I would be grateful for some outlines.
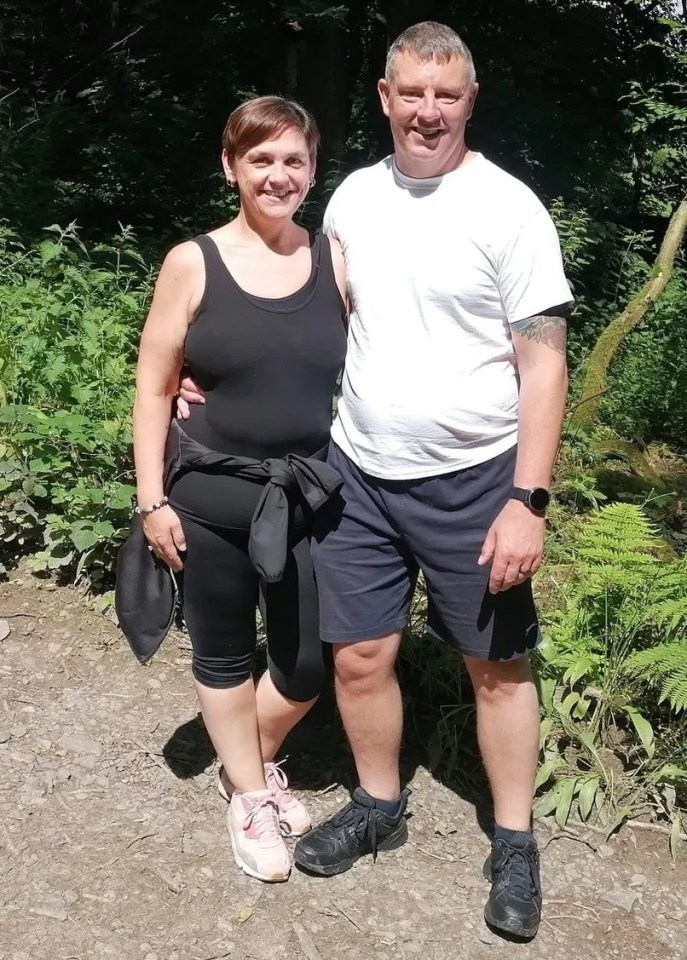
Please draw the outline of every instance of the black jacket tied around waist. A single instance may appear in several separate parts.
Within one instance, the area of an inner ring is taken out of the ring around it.
[[[290,502],[298,496],[314,514],[342,487],[342,481],[337,472],[322,460],[290,454],[282,458],[272,458],[262,461],[220,453],[189,437],[174,420],[170,426],[165,453],[164,486],[166,493],[181,473],[194,469],[210,469],[265,484],[252,518],[249,534],[249,558],[261,577],[271,583],[281,580],[285,571],[289,539]],[[115,607],[121,627],[134,653],[141,662],[148,661],[159,647],[173,621],[175,604],[175,585],[171,571],[149,549],[143,531],[141,517],[135,515],[128,538],[119,551],[115,592]]]

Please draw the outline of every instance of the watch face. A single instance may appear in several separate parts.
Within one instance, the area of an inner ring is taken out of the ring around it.
[[[529,504],[532,510],[539,512],[543,512],[548,507],[550,500],[550,495],[547,489],[540,487],[538,488],[533,488],[529,493]]]

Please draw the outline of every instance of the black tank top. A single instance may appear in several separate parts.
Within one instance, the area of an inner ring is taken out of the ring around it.
[[[190,418],[182,426],[187,434],[214,450],[261,460],[293,453],[311,457],[327,446],[332,416],[332,400],[346,353],[345,307],[336,284],[328,239],[317,233],[311,245],[312,267],[309,279],[301,289],[289,297],[274,299],[255,297],[240,288],[225,265],[214,241],[206,235],[195,238],[203,253],[206,278],[203,299],[186,337],[185,357],[193,377],[206,394],[205,405],[192,405]],[[211,471],[194,470],[179,477],[170,492],[170,504],[184,517],[229,530],[247,531],[263,486]],[[299,506],[292,519],[298,528],[306,519]]]
[[[196,238],[204,256],[206,281],[202,303],[186,337],[185,356],[193,377],[206,394],[206,404],[195,406],[184,428],[189,435],[217,451],[261,459],[295,453],[309,457],[327,444],[331,423],[332,399],[344,360],[346,343],[345,307],[336,284],[328,239],[317,233],[311,245],[312,267],[309,279],[299,291],[285,298],[271,299],[252,296],[239,287],[223,261],[216,244],[207,234]]]

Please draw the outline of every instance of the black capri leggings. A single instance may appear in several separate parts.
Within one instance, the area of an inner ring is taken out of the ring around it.
[[[291,535],[284,578],[273,585],[263,582],[247,555],[250,521],[263,489],[261,485],[213,471],[191,470],[176,479],[169,494],[171,507],[179,514],[187,545],[183,570],[179,578],[183,612],[193,648],[193,675],[205,687],[232,688],[250,679],[256,651],[256,611],[260,608],[267,636],[269,673],[277,689],[290,700],[305,702],[319,695],[324,679],[323,647],[319,633],[318,600],[310,553],[309,522],[301,505],[293,506]]]
[[[193,675],[201,684],[218,689],[236,687],[250,678],[255,657],[257,635],[256,612],[259,607],[267,636],[268,670],[276,688],[290,700],[305,702],[319,695],[324,679],[324,651],[319,632],[318,599],[310,553],[309,525],[301,505],[294,506],[291,519],[294,532],[290,540],[284,577],[279,583],[265,584],[248,558],[249,525],[263,488],[260,484],[210,471],[192,470],[176,479],[169,494],[171,507],[178,513],[185,535],[187,549],[180,579],[182,609],[193,648]]]
[[[309,537],[304,533],[292,543],[283,580],[273,584],[263,582],[248,557],[248,534],[205,526],[179,513],[188,547],[180,580],[183,612],[193,648],[193,674],[201,684],[215,688],[230,688],[241,684],[251,676],[256,647],[256,609],[260,609],[266,631],[269,673],[277,689],[293,701],[307,701],[319,695],[324,677],[323,647],[319,635],[317,595],[310,555]]]

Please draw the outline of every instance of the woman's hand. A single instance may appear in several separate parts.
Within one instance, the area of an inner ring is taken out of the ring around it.
[[[181,571],[183,567],[178,551],[186,551],[186,543],[180,520],[172,508],[167,505],[151,513],[143,515],[143,532],[153,552],[175,572]]]

